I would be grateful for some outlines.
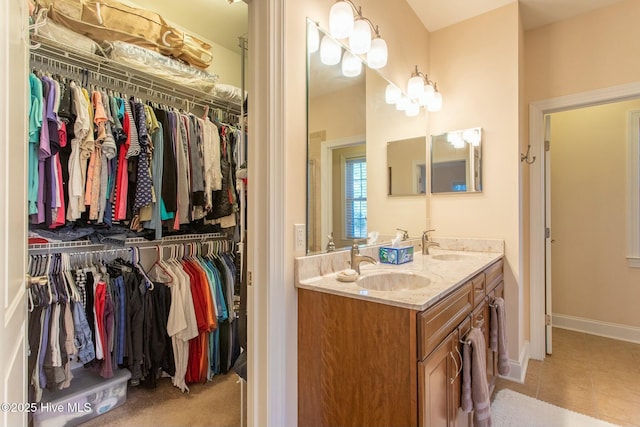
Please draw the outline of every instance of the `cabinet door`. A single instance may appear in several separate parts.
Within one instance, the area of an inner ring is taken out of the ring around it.
[[[450,424],[453,427],[467,427],[471,426],[471,415],[464,412],[461,408],[462,368],[462,357],[463,345],[460,340],[460,335],[465,336],[470,327],[471,319],[467,318],[453,333],[453,338],[451,341],[453,357],[457,360],[454,364],[452,375],[451,391],[452,395],[451,415],[452,421]]]
[[[455,369],[451,350],[453,333],[451,334],[425,359],[418,363],[418,383],[419,389],[418,393],[419,405],[419,427],[448,427],[452,425],[452,413],[451,409],[453,400],[451,390],[452,371]]]

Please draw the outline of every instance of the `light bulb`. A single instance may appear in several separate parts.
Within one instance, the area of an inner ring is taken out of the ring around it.
[[[353,31],[349,37],[349,46],[352,53],[357,55],[366,53],[370,50],[372,41],[371,38],[371,29],[367,21],[360,19],[355,22]]]
[[[406,111],[410,103],[410,99],[406,96],[402,94],[396,104],[396,109],[399,111]]]
[[[407,87],[407,94],[410,99],[418,99],[425,90],[424,80],[421,76],[415,75],[408,80]]]
[[[329,21],[330,34],[337,39],[342,39],[350,36],[354,27],[354,18],[351,5],[345,1],[338,1],[330,8]]]
[[[379,37],[372,40],[370,49],[367,53],[367,60],[368,66],[372,69],[378,69],[382,68],[387,65],[388,54],[388,50],[386,41]]]
[[[396,86],[392,84],[388,84],[385,91],[385,102],[388,104],[396,104],[402,95],[400,89]]]
[[[413,117],[418,116],[418,115],[420,111],[420,106],[415,102],[410,102],[406,110],[405,109],[405,114],[409,117]]]
[[[320,43],[318,27],[313,23],[308,23],[307,30],[307,48],[309,54],[315,53],[319,48]]]
[[[356,56],[346,50],[343,56],[341,65],[342,73],[345,77],[355,77],[361,74],[362,68],[362,63],[359,57]]]
[[[433,112],[437,112],[441,110],[443,101],[442,100],[442,96],[439,92],[435,92],[434,95],[433,100],[429,103],[427,107],[428,111]]]
[[[320,52],[321,62],[326,65],[335,65],[339,63],[341,58],[342,53],[342,49],[340,45],[329,36],[325,35],[322,39],[320,48]]]
[[[476,129],[471,129],[469,130],[465,130],[463,133],[463,139],[470,144],[474,146],[479,146],[480,142],[480,135],[478,130]]]

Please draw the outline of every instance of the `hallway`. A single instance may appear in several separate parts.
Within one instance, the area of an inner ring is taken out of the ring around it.
[[[640,426],[640,344],[636,344],[568,330],[553,328],[553,353],[542,362],[535,360],[529,361],[525,384],[520,384],[498,378],[496,392],[504,387],[556,405],[622,426]]]

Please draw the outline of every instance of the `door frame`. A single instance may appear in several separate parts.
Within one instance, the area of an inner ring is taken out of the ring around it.
[[[545,295],[546,282],[545,263],[546,252],[545,225],[545,160],[544,143],[545,133],[544,118],[545,114],[608,103],[633,99],[640,97],[640,82],[637,82],[563,96],[535,102],[529,104],[529,141],[534,155],[539,160],[530,166],[530,299],[531,303],[530,312],[531,329],[530,334],[530,354],[533,359],[543,360],[546,354]]]

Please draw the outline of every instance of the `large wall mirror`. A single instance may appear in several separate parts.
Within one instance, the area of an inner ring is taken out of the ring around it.
[[[387,81],[380,73],[363,65],[361,73],[354,77],[344,77],[340,62],[328,66],[320,60],[320,51],[308,51],[307,57],[308,83],[307,89],[308,129],[307,154],[307,253],[325,252],[331,234],[337,250],[350,247],[352,240],[367,237],[368,231],[379,231],[383,242],[394,236],[396,228],[413,229],[412,236],[424,229],[426,214],[426,201],[416,208],[412,205],[391,206],[385,182],[387,174],[387,142],[422,138],[423,151],[410,154],[416,157],[412,163],[425,165],[426,159],[426,117],[407,117],[404,112],[396,111],[395,106],[386,104],[384,98]],[[403,142],[397,142],[397,148],[402,150]],[[319,30],[320,40],[327,35]],[[307,25],[317,28],[315,23],[308,21]],[[397,214],[388,215],[396,209]],[[347,49],[340,43],[343,52]],[[422,191],[419,184],[416,192]]]
[[[459,193],[478,192],[482,191],[482,128],[472,128],[458,131],[453,131],[431,136],[431,193]]]

